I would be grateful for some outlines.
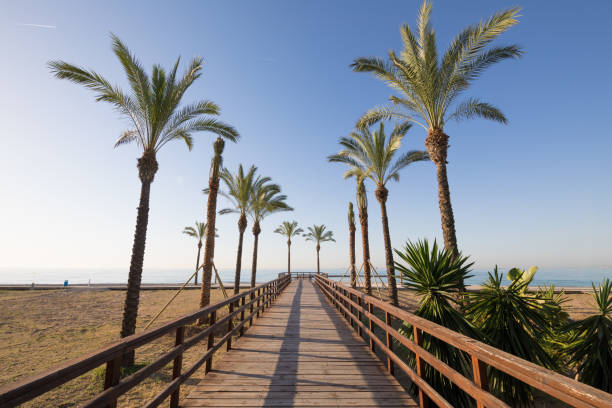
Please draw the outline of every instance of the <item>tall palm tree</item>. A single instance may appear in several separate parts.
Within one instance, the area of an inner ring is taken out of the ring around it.
[[[197,286],[198,280],[198,275],[197,271],[199,267],[200,263],[200,256],[202,245],[202,240],[204,239],[206,231],[206,223],[195,221],[195,227],[191,226],[184,227],[183,233],[198,240],[197,248],[198,247],[195,269],[196,273],[195,272],[194,282]]]
[[[256,179],[255,175],[257,168],[252,165],[247,173],[244,172],[242,165],[239,165],[237,174],[232,174],[228,169],[224,168],[220,174],[220,179],[226,184],[227,192],[221,192],[220,194],[232,202],[233,208],[227,208],[220,210],[218,214],[236,213],[240,214],[238,221],[239,239],[237,252],[234,287],[234,294],[239,292],[241,268],[243,240],[244,232],[247,226],[247,215]],[[257,183],[266,182],[258,178]]]
[[[326,231],[326,225],[316,225],[316,224],[312,227],[308,227],[308,233],[304,235],[307,241],[312,241],[316,243],[317,267],[317,273],[320,273],[320,262],[319,258],[320,246],[321,242],[336,241],[333,237],[333,232],[330,230]]]
[[[355,249],[355,234],[356,230],[355,223],[355,219],[352,202],[349,202],[348,211],[349,238],[349,258],[350,264],[349,268],[350,272],[350,283],[351,287],[355,288],[356,284]]]
[[[280,194],[281,190],[279,185],[266,182],[262,183],[257,183],[252,195],[250,208],[250,212],[253,222],[252,232],[254,237],[254,242],[252,262],[252,270],[250,286],[254,288],[256,281],[257,260],[258,248],[258,238],[261,231],[260,224],[265,217],[273,213],[284,211],[293,211],[293,208],[286,204],[286,195]]]
[[[367,112],[358,123],[358,127],[367,127],[381,119],[398,118],[416,123],[428,131],[425,144],[432,161],[436,165],[444,246],[457,254],[458,249],[446,167],[449,136],[443,131],[447,121],[480,117],[506,124],[507,120],[500,110],[490,104],[475,98],[468,98],[460,102],[456,101],[489,66],[504,59],[521,57],[522,51],[517,45],[487,47],[494,39],[517,23],[518,7],[499,12],[478,24],[469,26],[455,37],[440,60],[438,56],[435,34],[430,22],[431,4],[425,0],[420,10],[417,24],[418,39],[407,25],[401,27],[403,49],[399,56],[390,50],[388,61],[378,58],[357,58],[351,66],[355,72],[370,72],[393,88],[399,94],[390,96],[391,106],[377,107]]]
[[[209,131],[229,140],[236,141],[239,137],[238,132],[232,127],[208,116],[219,114],[219,107],[211,101],[201,101],[181,107],[180,103],[186,91],[196,79],[200,77],[204,59],[200,57],[193,58],[182,78],[176,78],[180,57],[168,73],[158,65],[153,66],[150,79],[138,61],[127,48],[116,36],[112,35],[113,49],[126,73],[131,92],[126,93],[112,84],[99,74],[62,61],[52,61],[47,64],[56,78],[65,79],[84,86],[95,92],[97,101],[105,101],[114,106],[120,114],[129,120],[131,128],[125,131],[117,141],[114,147],[135,141],[143,152],[137,163],[141,184],[141,189],[128,282],[121,333],[121,337],[129,336],[135,332],[148,219],[150,187],[158,168],[156,156],[160,149],[169,142],[176,140],[182,140],[190,150],[193,144],[192,133],[198,131]],[[126,364],[133,364],[133,352],[124,359]]]
[[[367,199],[367,193],[364,181],[368,175],[366,170],[361,166],[356,163],[346,163],[349,167],[347,171],[344,174],[344,178],[354,177],[357,183],[356,192],[356,197],[362,237],[362,248],[364,275],[364,289],[367,295],[372,295],[371,276],[370,254],[369,247],[369,229],[368,222]]]
[[[291,271],[291,254],[290,250],[292,241],[291,240],[292,237],[300,235],[303,231],[298,225],[297,221],[288,222],[290,221],[284,221],[278,228],[273,231],[287,237],[288,252],[287,265],[287,271],[290,275]]]
[[[222,164],[222,154],[224,149],[225,143],[223,139],[219,136],[213,144],[214,155],[211,161],[211,166],[209,174],[209,187],[205,190],[208,194],[206,212],[207,225],[211,228],[207,228],[204,247],[204,256],[202,269],[202,279],[199,308],[207,306],[210,302],[210,295],[211,289],[212,271],[216,233],[216,212],[217,198],[219,186],[219,175]],[[206,318],[199,318],[197,324],[201,324],[206,323]]]
[[[372,133],[366,128],[352,132],[349,137],[341,138],[340,143],[343,148],[338,154],[330,156],[329,160],[333,162],[342,162],[354,167],[359,167],[376,185],[375,195],[381,206],[382,223],[384,240],[389,297],[394,305],[398,305],[398,298],[391,241],[390,240],[389,226],[386,205],[388,195],[387,182],[391,180],[399,181],[399,171],[415,162],[429,159],[426,151],[410,151],[393,160],[398,152],[402,141],[411,124],[406,122],[400,126],[395,126],[388,138],[385,133],[384,125],[381,121],[378,129]]]

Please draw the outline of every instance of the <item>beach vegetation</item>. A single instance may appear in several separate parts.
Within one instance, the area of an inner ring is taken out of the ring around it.
[[[292,243],[291,238],[298,236],[304,232],[302,228],[299,227],[297,221],[283,221],[274,231],[274,233],[277,233],[287,237],[287,271],[290,275],[291,271],[291,245]]]
[[[317,273],[320,273],[320,260],[319,255],[322,242],[335,242],[335,239],[333,237],[333,233],[331,230],[327,230],[327,228],[324,224],[318,225],[314,224],[312,227],[308,227],[308,233],[303,235],[307,241],[312,241],[316,244],[315,249],[316,249],[317,267]]]

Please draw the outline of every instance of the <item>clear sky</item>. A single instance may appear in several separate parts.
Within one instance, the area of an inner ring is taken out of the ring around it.
[[[271,232],[283,219],[294,219],[305,225],[324,223],[333,230],[338,242],[322,245],[322,267],[346,267],[348,258],[347,202],[354,199],[354,181],[342,180],[343,166],[325,161],[365,110],[385,102],[391,90],[368,74],[353,73],[348,66],[358,56],[385,56],[388,50],[400,48],[400,24],[414,24],[420,1],[282,1],[81,2],[4,1],[0,15],[1,82],[0,115],[0,266],[51,267],[128,267],[139,192],[136,145],[113,149],[114,141],[127,126],[107,104],[96,103],[90,92],[72,83],[53,79],[45,65],[50,59],[61,59],[97,70],[115,83],[125,87],[124,74],[111,50],[109,32],[117,34],[149,69],[156,62],[169,67],[180,54],[184,61],[199,54],[207,61],[202,76],[189,91],[184,100],[210,99],[222,106],[222,119],[234,125],[243,136],[239,144],[226,144],[225,164],[232,170],[240,163],[258,165],[261,172],[280,183],[296,211],[268,217],[262,225],[259,268],[283,268],[286,263],[284,238]],[[487,71],[469,93],[499,106],[509,119],[508,126],[477,120],[446,126],[451,139],[448,169],[460,248],[485,269],[494,266],[608,266],[612,264],[611,104],[612,87],[610,1],[524,1],[520,23],[500,39],[499,43],[519,43],[527,53],[520,61],[507,61]],[[192,266],[195,244],[180,231],[204,215],[205,197],[200,193],[207,183],[213,136],[199,133],[192,153],[179,143],[167,145],[158,157],[160,168],[152,188],[145,268]],[[398,248],[406,239],[441,238],[434,165],[421,163],[404,170],[400,183],[391,184],[388,207],[393,245]],[[515,3],[507,1],[465,1],[438,0],[434,2],[433,22],[441,49],[463,27]],[[237,241],[236,215],[218,216],[217,266],[233,266]],[[379,205],[370,193],[371,252],[375,264],[384,265]],[[314,244],[296,238],[292,255],[294,268],[314,269]],[[406,137],[403,149],[422,149],[426,132],[415,126]],[[249,267],[253,241],[249,227],[243,264]]]

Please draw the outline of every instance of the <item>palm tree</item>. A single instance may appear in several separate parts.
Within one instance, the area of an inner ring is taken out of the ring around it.
[[[120,114],[128,119],[132,127],[122,133],[114,147],[135,141],[143,152],[138,162],[139,177],[141,181],[141,189],[128,282],[121,333],[121,337],[132,335],[135,331],[148,220],[150,187],[158,168],[156,156],[160,149],[171,141],[182,140],[190,150],[193,144],[192,133],[198,131],[209,131],[234,142],[239,138],[238,132],[232,127],[208,116],[219,114],[219,107],[211,101],[201,101],[179,108],[180,102],[186,91],[201,74],[204,59],[197,57],[192,60],[182,78],[177,78],[177,71],[180,60],[180,56],[168,74],[160,65],[153,65],[151,79],[146,73],[138,61],[127,48],[116,36],[112,35],[113,50],[122,65],[131,88],[131,93],[126,93],[95,72],[61,61],[51,61],[48,65],[54,75],[60,79],[66,79],[95,91],[97,101],[105,101],[114,106]],[[125,360],[126,365],[133,363],[133,352]]]
[[[348,211],[349,238],[349,253],[350,267],[349,265],[350,273],[350,283],[351,287],[355,288],[356,284],[355,249],[355,233],[356,229],[355,224],[355,219],[352,202],[349,202]]]
[[[221,192],[220,194],[230,200],[234,208],[227,208],[220,210],[218,214],[236,213],[240,214],[238,221],[239,238],[237,254],[235,274],[234,293],[239,293],[243,240],[244,232],[247,226],[247,213],[249,209],[251,197],[253,193],[255,180],[256,167],[252,165],[246,175],[241,164],[239,166],[237,174],[232,174],[228,169],[224,168],[220,174],[220,178],[225,184],[227,188],[227,192]],[[260,179],[257,182],[266,182]]]
[[[317,273],[320,273],[320,261],[319,261],[320,243],[323,242],[331,241],[335,242],[335,239],[333,237],[333,232],[330,230],[326,231],[326,225],[316,225],[316,224],[312,227],[308,227],[309,232],[304,235],[307,241],[312,241],[316,243],[317,267]]]
[[[410,151],[400,156],[397,160],[393,160],[399,149],[404,136],[412,125],[406,122],[401,125],[395,126],[388,139],[385,133],[384,125],[381,121],[378,130],[373,133],[366,128],[353,132],[347,137],[341,138],[340,143],[344,148],[337,154],[329,157],[329,161],[346,163],[350,166],[361,169],[361,173],[366,174],[376,185],[375,195],[381,206],[381,211],[387,271],[388,291],[392,304],[398,305],[398,297],[388,219],[386,205],[388,195],[387,182],[391,180],[399,181],[399,171],[409,165],[418,161],[428,160],[428,154],[424,151]]]
[[[194,282],[197,286],[198,280],[198,273],[197,273],[200,263],[200,256],[202,245],[202,241],[205,236],[206,230],[206,223],[195,221],[195,227],[191,226],[184,227],[183,233],[189,236],[196,238],[198,242],[197,246],[198,248],[196,261]]]
[[[504,59],[521,57],[523,51],[515,45],[486,48],[494,39],[517,23],[518,7],[499,12],[486,20],[466,28],[454,39],[439,61],[435,35],[430,23],[431,5],[425,0],[420,10],[417,24],[418,39],[407,25],[401,27],[403,49],[399,56],[390,50],[388,61],[373,57],[356,59],[351,66],[355,72],[371,72],[399,93],[390,97],[391,106],[373,108],[359,120],[358,127],[367,127],[380,120],[394,118],[417,123],[427,130],[425,144],[431,159],[436,165],[444,246],[457,254],[458,249],[446,167],[449,136],[443,131],[447,121],[480,117],[506,124],[507,120],[500,110],[490,104],[475,98],[469,98],[457,103],[458,98],[467,90],[472,82],[491,65]]]
[[[211,161],[211,166],[209,174],[209,187],[205,190],[208,194],[206,212],[207,226],[211,226],[207,229],[204,249],[204,253],[201,290],[199,307],[202,308],[206,306],[210,303],[210,298],[212,274],[212,270],[214,255],[216,223],[216,208],[219,185],[219,174],[222,164],[222,154],[224,149],[225,143],[223,139],[219,136],[213,144],[214,155]],[[202,318],[196,323],[200,325],[206,323],[206,318]]]
[[[279,185],[265,182],[266,183],[256,183],[256,187],[253,192],[250,208],[250,212],[253,222],[252,232],[254,236],[254,242],[252,262],[252,270],[250,286],[254,288],[256,279],[258,244],[258,238],[261,231],[260,222],[268,215],[282,211],[294,211],[291,207],[286,204],[286,195],[280,194],[281,190]]]
[[[367,194],[364,181],[367,176],[367,172],[360,166],[356,166],[355,163],[346,163],[349,165],[349,169],[344,173],[344,178],[354,177],[357,183],[356,194],[356,200],[358,208],[362,238],[362,248],[364,275],[364,289],[367,295],[372,295],[371,280],[371,267],[370,262],[369,239],[368,217],[367,204]]]
[[[282,235],[287,237],[288,252],[287,265],[287,271],[290,275],[291,271],[291,254],[290,250],[291,244],[291,238],[300,235],[303,231],[298,225],[297,221],[288,222],[290,221],[284,221],[274,232]]]

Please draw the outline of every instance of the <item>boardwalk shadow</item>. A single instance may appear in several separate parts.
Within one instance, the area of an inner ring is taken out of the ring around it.
[[[279,357],[277,361],[275,369],[270,382],[270,388],[263,403],[263,407],[277,405],[278,401],[274,402],[274,386],[283,384],[288,396],[282,400],[288,400],[282,405],[292,405],[297,391],[297,380],[299,356],[300,338],[299,334],[300,330],[300,326],[301,310],[300,306],[303,284],[303,280],[298,280],[296,291],[290,306],[291,310],[288,319],[287,324],[283,333],[283,341],[279,351]],[[291,336],[292,333],[297,333],[296,337]],[[275,305],[276,308],[281,305]]]

